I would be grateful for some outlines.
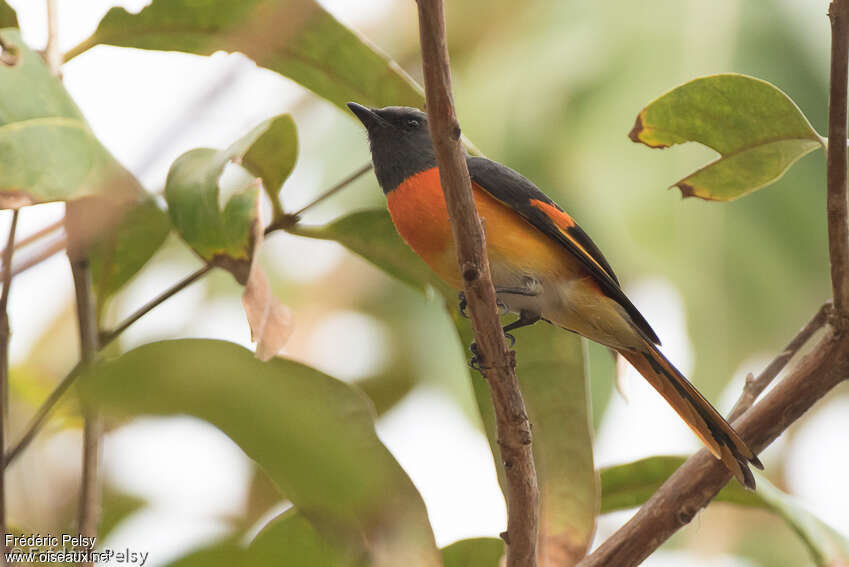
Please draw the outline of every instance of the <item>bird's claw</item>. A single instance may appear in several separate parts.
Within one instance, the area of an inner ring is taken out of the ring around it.
[[[509,348],[511,348],[512,349],[516,342],[515,338],[512,334],[504,332],[505,339],[509,342]]]
[[[469,317],[466,309],[468,304],[463,291],[458,293],[459,304],[458,308],[461,316],[468,319]]]
[[[469,349],[472,354],[473,355],[468,364],[470,368],[477,371],[482,373],[483,369],[482,365],[483,359],[476,342],[472,342],[469,347]]]

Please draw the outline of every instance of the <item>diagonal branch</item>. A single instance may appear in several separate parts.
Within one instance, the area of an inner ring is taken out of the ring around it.
[[[531,431],[515,373],[515,354],[507,348],[496,309],[496,296],[491,278],[483,231],[473,199],[469,174],[460,140],[461,132],[453,105],[442,0],[418,0],[420,35],[429,122],[458,257],[459,268],[464,284],[464,291],[475,332],[475,339],[483,361],[481,368],[488,381],[495,411],[499,447],[504,465],[507,488],[508,527],[506,537],[508,567],[535,566],[538,525],[538,487],[531,447]]]
[[[816,402],[849,375],[849,223],[847,219],[847,76],[849,72],[849,0],[833,0],[829,9],[832,33],[831,86],[829,108],[829,140],[827,162],[827,201],[829,246],[834,307],[824,306],[779,356],[767,367],[759,378],[748,383],[733,413],[742,416],[734,422],[735,429],[756,453],[766,447]],[[629,521],[579,565],[586,567],[616,566],[626,567],[637,565],[707,505],[730,478],[730,472],[703,450],[690,458],[658,490]],[[778,385],[753,407],[746,409],[788,361],[804,344],[828,320],[828,330],[812,350]]]

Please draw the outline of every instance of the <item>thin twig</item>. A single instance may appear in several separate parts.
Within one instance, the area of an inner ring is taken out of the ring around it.
[[[811,319],[788,344],[782,352],[774,358],[755,379],[751,374],[747,378],[743,392],[729,415],[728,421],[733,422],[749,409],[757,398],[783,369],[786,365],[807,342],[812,336],[826,324],[829,313],[833,304],[829,302],[822,306]]]
[[[24,259],[20,264],[13,266],[13,276],[16,276],[25,271],[39,264],[67,248],[67,241],[65,237],[61,237],[51,243],[41,250],[31,256]]]
[[[14,242],[19,214],[18,209],[13,209],[6,248],[3,253],[2,290],[0,294],[0,395],[2,399],[0,403],[0,450],[4,451],[8,416],[9,400],[9,347],[10,329],[7,308],[12,279],[11,262],[14,249]],[[5,555],[6,549],[6,508],[4,462],[0,456],[0,539],[0,549],[3,553],[0,559],[0,566],[6,565]]]
[[[686,461],[652,496],[633,517],[580,563],[578,567],[632,567],[638,565],[673,534],[692,520],[700,509],[706,506],[731,478],[731,473],[706,450],[701,450]],[[849,333],[841,333],[829,326],[829,331],[805,357],[775,387],[733,424],[740,435],[755,452],[760,452],[849,374]]]
[[[485,237],[473,198],[468,170],[460,140],[461,132],[453,106],[442,0],[418,0],[419,24],[429,123],[457,251],[459,268],[464,284],[464,291],[475,332],[475,337],[482,360],[481,367],[488,381],[496,415],[498,442],[506,478],[506,494],[508,514],[506,563],[508,567],[531,567],[536,565],[539,496],[536,473],[531,448],[531,431],[515,372],[515,354],[508,349],[497,313],[495,291],[492,283],[485,243]]]
[[[827,202],[829,245],[834,305],[838,316],[845,322],[844,326],[849,325],[849,263],[849,216],[847,209],[847,77],[849,77],[849,0],[834,0],[829,8],[832,35],[828,137],[829,141],[827,149]]]
[[[171,297],[187,287],[202,277],[211,270],[213,266],[211,264],[207,264],[202,267],[175,284],[141,307],[117,325],[114,329],[101,333],[100,337],[101,349],[114,340],[129,327],[153,309]]]
[[[294,213],[288,214],[293,217],[298,217],[311,208],[337,193],[348,185],[362,176],[373,168],[373,164],[369,162],[356,170],[347,177],[339,182]]]
[[[14,250],[18,250],[51,234],[63,228],[64,224],[64,219],[59,220],[50,224],[23,238],[15,240]],[[5,256],[5,248],[0,253],[0,257]]]
[[[3,462],[3,469],[16,459],[20,454],[32,441],[41,429],[63,395],[80,374],[81,366],[78,364],[63,378],[38,409],[26,428],[23,435],[13,448],[6,452]],[[99,337],[99,343],[100,349],[105,348],[129,327],[149,312],[174,295],[199,279],[211,270],[212,265],[205,265],[172,286],[133,313],[111,330],[100,332]],[[336,192],[364,173],[367,169],[361,168],[324,193],[319,199],[325,198],[332,192]],[[64,238],[45,251],[47,257],[51,256],[67,246]],[[266,235],[287,227],[269,225],[265,231]],[[36,261],[15,268],[14,275],[32,266]],[[41,257],[38,261],[45,259]]]
[[[45,51],[45,59],[48,66],[54,76],[61,77],[61,68],[63,57],[59,45],[58,32],[59,34],[58,16],[56,0],[46,0],[47,15],[48,21],[48,36]]]
[[[93,363],[99,349],[96,313],[96,300],[92,286],[89,256],[89,242],[82,242],[76,232],[87,214],[85,201],[69,202],[66,208],[66,229],[69,241],[68,253],[74,284],[80,344],[81,365],[84,369]],[[84,403],[82,409],[84,421],[83,426],[83,445],[82,468],[77,527],[78,533],[83,536],[92,538],[97,536],[100,508],[100,484],[99,465],[103,427],[102,420],[96,409]],[[87,566],[94,565],[92,561],[84,561],[79,565]]]
[[[747,390],[765,387],[792,356],[787,351],[798,350],[822,324],[824,318],[829,322],[828,331],[792,371],[756,404],[744,412],[744,406],[757,395],[745,392],[734,411],[743,415],[732,424],[755,453],[763,450],[817,401],[849,375],[849,238],[846,186],[847,170],[847,78],[849,63],[849,0],[833,0],[829,9],[832,31],[832,51],[827,184],[828,227],[832,285],[834,293],[834,309],[823,308],[764,372],[764,381],[756,380],[748,384]],[[730,472],[703,449],[690,458],[668,479],[627,523],[579,564],[583,567],[598,567],[610,565],[629,567],[637,565],[679,529],[691,521],[698,511],[709,503],[730,478]]]

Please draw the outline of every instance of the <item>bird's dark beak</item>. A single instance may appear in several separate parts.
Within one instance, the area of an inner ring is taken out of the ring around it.
[[[352,111],[363,124],[367,130],[371,130],[376,127],[383,125],[385,122],[374,110],[353,102],[348,102],[347,104],[348,108]]]

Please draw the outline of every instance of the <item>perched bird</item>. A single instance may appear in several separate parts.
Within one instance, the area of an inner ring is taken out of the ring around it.
[[[754,490],[755,482],[748,463],[762,469],[759,459],[717,411],[658,349],[659,337],[623,292],[613,269],[595,244],[568,214],[525,177],[510,168],[486,158],[466,156],[475,202],[486,229],[486,246],[498,302],[520,317],[504,328],[505,332],[543,320],[616,350],[636,368],[684,420],[717,459],[721,460],[742,485]],[[387,200],[388,208],[397,231],[406,242],[441,278],[460,291],[462,283],[434,150],[425,113],[410,107],[388,107],[374,110],[352,102],[347,106],[367,128],[375,174]]]

